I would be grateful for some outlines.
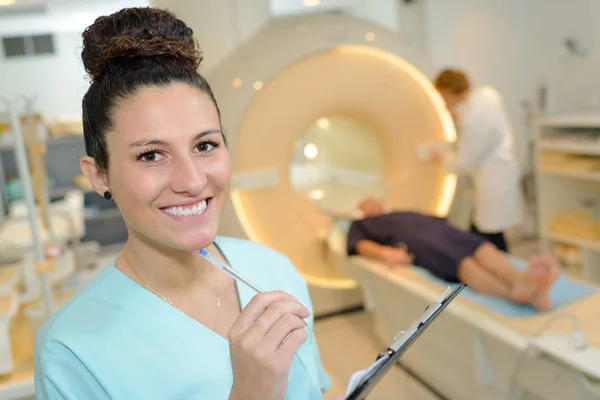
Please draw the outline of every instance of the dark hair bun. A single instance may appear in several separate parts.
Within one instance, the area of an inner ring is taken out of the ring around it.
[[[202,60],[202,54],[193,35],[193,31],[183,22],[167,11],[151,8],[126,8],[111,15],[100,17],[83,32],[83,43],[82,58],[85,69],[94,80],[98,79],[104,74],[111,63],[120,60],[142,57],[167,57],[179,59],[187,67],[194,70],[198,68]]]

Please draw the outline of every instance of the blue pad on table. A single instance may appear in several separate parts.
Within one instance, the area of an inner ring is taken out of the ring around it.
[[[538,315],[538,311],[527,305],[520,305],[505,299],[479,293],[467,287],[461,292],[460,296],[465,297],[474,302],[507,317],[526,317]],[[562,274],[553,285],[550,291],[551,300],[555,309],[563,305],[579,300],[596,292],[594,287],[577,282]],[[449,283],[436,277],[429,272],[417,266],[415,268],[419,275],[444,287],[450,286],[454,287],[457,283]],[[527,268],[527,263],[520,259],[509,256],[509,260],[514,267],[521,270]]]

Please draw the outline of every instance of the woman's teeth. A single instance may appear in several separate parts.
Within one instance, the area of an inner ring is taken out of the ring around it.
[[[189,216],[198,215],[202,214],[205,210],[207,205],[207,200],[203,200],[196,204],[191,207],[172,207],[163,210],[170,215],[179,216]]]

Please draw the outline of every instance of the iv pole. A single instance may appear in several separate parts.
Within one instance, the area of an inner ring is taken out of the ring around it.
[[[7,213],[5,209],[5,193],[4,195],[5,182],[4,178],[5,174],[3,166],[1,151],[2,150],[0,147],[0,223],[1,225],[1,221],[5,218]]]
[[[15,140],[14,147],[18,169],[24,192],[24,199],[27,205],[29,221],[31,230],[37,271],[41,279],[46,316],[49,317],[53,314],[54,310],[49,279],[47,273],[50,272],[39,267],[45,262],[45,256],[38,225],[38,214],[35,202],[32,178],[30,170],[26,144],[21,127],[19,115],[17,108],[17,102],[22,99],[26,102],[27,111],[30,112],[31,108],[31,100],[25,96],[18,96],[11,101],[3,97],[0,98],[7,106],[10,114],[11,130]]]

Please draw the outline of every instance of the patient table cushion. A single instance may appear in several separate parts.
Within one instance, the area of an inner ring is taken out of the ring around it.
[[[562,313],[570,313],[577,316],[586,335],[586,339],[590,345],[600,348],[600,291],[590,286],[579,283],[562,275],[551,290],[551,296],[556,309],[547,313],[536,312],[529,307],[517,305],[508,301],[480,294],[468,289],[464,290],[456,301],[487,317],[491,318],[513,329],[520,334],[529,336],[534,334],[551,319]],[[408,269],[399,269],[396,274],[406,280],[410,286],[434,289],[436,293],[448,285],[453,285],[440,280],[421,268],[416,267]],[[347,221],[337,220],[328,239],[332,250],[342,257],[347,257],[345,248],[346,236],[350,223]],[[380,270],[392,274],[388,266],[383,266],[372,260],[358,256],[348,257],[365,271]],[[567,318],[556,320],[552,325],[552,332],[558,332],[571,333],[573,329],[572,321]],[[510,262],[517,268],[522,269],[527,265],[521,260],[511,257]],[[402,290],[400,285],[397,289]]]
[[[518,305],[508,300],[479,293],[467,288],[461,294],[480,305],[506,317],[529,317],[538,314],[536,310],[527,305]],[[551,298],[555,309],[568,303],[579,300],[596,292],[596,288],[574,281],[563,274],[560,276],[551,289]],[[414,267],[418,274],[442,286],[452,286],[456,284],[446,282],[436,277],[427,271],[419,267]],[[522,260],[513,257],[509,257],[511,263],[515,268],[522,269],[527,268],[527,263]]]

